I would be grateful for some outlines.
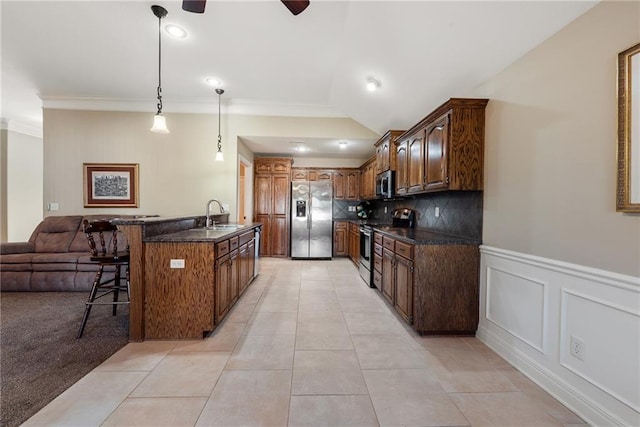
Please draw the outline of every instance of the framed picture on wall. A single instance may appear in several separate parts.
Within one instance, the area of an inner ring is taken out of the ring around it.
[[[105,163],[83,163],[84,189],[84,207],[88,208],[97,207],[116,207],[137,208],[139,202],[138,179],[139,164],[135,163],[126,164],[126,163],[109,164]]]

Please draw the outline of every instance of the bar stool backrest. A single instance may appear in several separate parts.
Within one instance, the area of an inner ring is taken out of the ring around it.
[[[106,220],[101,220],[90,222],[86,218],[83,222],[84,232],[87,238],[91,255],[91,259],[95,261],[116,260],[128,256],[128,253],[122,255],[118,251],[118,231],[117,226]],[[99,246],[97,244],[94,237],[95,232],[98,234]]]

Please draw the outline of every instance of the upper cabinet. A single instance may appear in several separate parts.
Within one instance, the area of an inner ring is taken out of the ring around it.
[[[358,200],[359,196],[359,182],[360,172],[356,169],[338,169],[333,172],[333,198],[337,200]]]
[[[485,116],[486,99],[472,99],[452,98],[446,102],[410,129],[399,136],[395,141],[396,163],[396,191],[398,195],[447,190],[483,190],[483,163]]]
[[[384,172],[388,170],[396,171],[396,151],[393,143],[399,135],[401,135],[405,131],[397,130],[391,130],[384,134],[375,144],[376,150],[376,174]]]
[[[291,166],[292,160],[289,158],[256,158],[254,161],[255,173],[286,173],[288,174],[291,170]]]
[[[376,169],[376,157],[375,155],[365,162],[360,168],[360,199],[374,199],[376,196],[375,191]]]

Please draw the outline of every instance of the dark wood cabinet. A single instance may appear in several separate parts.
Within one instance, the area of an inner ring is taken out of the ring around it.
[[[360,171],[360,199],[371,199],[375,198],[376,161],[376,156],[374,155],[361,166]]]
[[[387,248],[383,248],[382,259],[382,284],[380,290],[383,296],[392,304],[394,300],[394,253],[392,249]]]
[[[255,231],[253,227],[248,228],[218,242],[202,241],[163,241],[145,242],[144,265],[146,279],[145,292],[145,339],[202,339],[204,333],[214,330],[236,302],[254,278],[255,248],[254,241]],[[171,268],[170,259],[182,259],[186,261],[183,268]]]
[[[335,221],[334,224],[333,257],[341,257],[348,256],[348,221]]]
[[[290,187],[291,177],[291,159],[282,159],[258,158],[254,161],[257,172],[254,181],[254,221],[263,223],[263,237],[261,241],[260,256],[284,257],[288,256]]]
[[[226,254],[218,258],[215,262],[215,283],[214,294],[215,298],[214,307],[214,319],[216,325],[219,324],[222,319],[226,314],[230,307],[230,292],[231,270],[231,264],[230,255]]]
[[[410,324],[413,322],[413,261],[402,256],[401,257],[397,252],[395,257],[394,298],[394,305],[398,313]]]
[[[346,177],[345,173],[341,170],[336,170],[333,175],[333,200],[342,200],[346,199]]]
[[[347,170],[346,173],[346,200],[359,200],[359,190],[360,172],[357,170]]]
[[[358,191],[359,171],[356,169],[337,169],[333,171],[333,199],[338,200],[358,200],[359,196]]]
[[[424,188],[427,190],[436,190],[446,188],[448,181],[447,143],[449,132],[448,128],[449,122],[449,114],[446,114],[427,127],[425,132],[424,175]]]
[[[431,245],[425,244],[412,244],[375,231],[374,236],[374,278],[379,275],[380,286],[376,285],[384,297],[395,309],[398,314],[420,334],[474,334],[478,324],[478,306],[479,252],[478,245],[470,244]],[[376,270],[375,258],[381,250],[381,271]]]
[[[406,194],[408,190],[408,180],[407,175],[408,169],[407,165],[408,157],[407,151],[408,145],[408,139],[403,139],[397,143],[396,150],[396,163],[397,167],[396,174],[396,193],[400,195]]]
[[[485,110],[488,99],[474,99],[452,98],[439,107],[417,124],[396,139],[396,194],[411,194],[447,190],[483,190],[483,165]]]
[[[349,257],[352,261],[357,267],[359,264],[360,248],[360,226],[356,223],[349,223],[348,226],[349,230],[348,235],[348,240],[349,242],[348,247],[348,251]]]
[[[404,131],[396,130],[389,130],[374,144],[376,148],[376,174],[384,172],[388,170],[396,171],[396,151],[393,143],[398,136],[405,132]]]

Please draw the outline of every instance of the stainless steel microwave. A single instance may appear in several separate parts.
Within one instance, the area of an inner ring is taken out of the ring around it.
[[[376,179],[376,198],[391,198],[394,196],[395,186],[395,172],[390,170],[377,174]]]

